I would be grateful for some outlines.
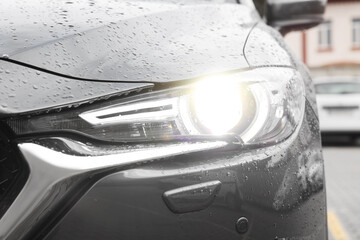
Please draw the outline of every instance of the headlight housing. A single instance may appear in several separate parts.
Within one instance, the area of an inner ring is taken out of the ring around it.
[[[80,133],[100,140],[116,142],[136,142],[186,140],[202,137],[216,138],[229,135],[246,143],[272,143],[284,140],[292,133],[301,121],[304,110],[305,99],[303,82],[299,73],[291,68],[275,68],[269,67],[209,76],[198,79],[192,83],[165,90],[150,92],[120,99],[91,104],[86,107],[38,115],[30,115],[11,119],[7,122],[13,130],[18,135],[59,131],[70,131],[74,133]]]

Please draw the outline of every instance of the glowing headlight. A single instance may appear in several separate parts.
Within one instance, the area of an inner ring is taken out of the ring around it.
[[[98,104],[92,104],[88,107],[69,111],[9,120],[9,124],[17,134],[23,134],[35,132],[62,131],[78,132],[101,140],[121,142],[152,141],[163,141],[189,139],[204,136],[234,135],[246,143],[267,142],[277,142],[289,136],[302,120],[304,109],[304,89],[303,82],[298,72],[289,68],[261,68],[253,70],[223,75],[217,75],[200,79],[192,84],[156,92],[147,93]]]
[[[228,81],[226,79],[216,78],[206,79],[195,85],[192,93],[192,104],[194,108],[195,115],[199,122],[201,124],[212,133],[217,134],[223,134],[234,128],[240,121],[242,116],[242,103],[240,84],[232,80]],[[226,80],[223,82],[220,80]]]

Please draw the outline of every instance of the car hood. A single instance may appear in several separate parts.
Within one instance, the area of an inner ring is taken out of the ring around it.
[[[22,9],[8,1],[2,8],[1,18],[9,20],[0,22],[5,25],[12,22],[11,27],[2,26],[0,32],[0,54],[7,56],[11,59],[70,76],[93,79],[113,80],[154,81],[166,81],[177,80],[195,77],[207,73],[218,72],[246,66],[246,62],[243,56],[243,46],[249,31],[255,20],[252,10],[242,5],[232,4],[176,4],[169,1],[146,1],[100,1],[61,2],[53,1],[47,3],[40,1],[21,1]],[[35,11],[26,10],[40,8]]]
[[[284,50],[272,36],[272,29],[256,29],[250,38],[249,34],[259,19],[253,8],[237,4],[192,3],[195,1],[177,1],[173,4],[170,0],[114,1],[44,1],[40,0],[28,1],[2,1],[0,11],[0,93],[1,98],[0,115],[14,114],[67,105],[113,95],[136,88],[148,87],[152,85],[138,82],[143,81],[167,82],[190,79],[217,72],[222,72],[272,63],[276,65],[289,64],[289,58],[286,52],[276,61],[275,55]],[[104,82],[95,82],[75,81],[74,78],[95,79]],[[128,81],[128,83],[110,83],[105,80]],[[257,44],[262,42],[261,49],[257,49]],[[245,58],[244,53],[250,55]]]

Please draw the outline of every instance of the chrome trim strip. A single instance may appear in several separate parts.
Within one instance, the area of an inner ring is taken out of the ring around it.
[[[51,195],[57,190],[54,186],[61,182],[79,174],[91,171],[127,165],[177,155],[206,150],[214,149],[226,146],[228,143],[221,141],[216,142],[188,143],[174,144],[169,146],[147,149],[141,149],[125,153],[101,156],[77,156],[69,155],[32,143],[24,143],[17,145],[29,165],[30,171],[30,175],[24,187],[8,210],[0,220],[0,239],[17,239],[21,238],[16,230],[30,229],[41,218],[42,212],[36,212],[35,210],[48,208],[44,202],[47,196]]]
[[[177,103],[179,98],[170,98],[172,99],[167,99],[148,101],[143,102],[131,103],[124,105],[115,105],[113,106],[82,113],[79,116],[86,121],[94,126],[99,126],[114,124],[119,124],[139,122],[153,122],[162,121],[175,118],[178,114]],[[138,113],[137,111],[152,108],[158,108],[163,107],[168,105],[172,105],[171,109],[164,110],[153,112],[151,111]],[[134,113],[123,115],[121,114],[130,111],[134,111]],[[108,115],[110,117],[101,118]]]

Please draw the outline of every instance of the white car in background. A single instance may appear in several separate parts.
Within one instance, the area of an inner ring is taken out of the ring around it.
[[[317,95],[317,99],[320,122],[320,129],[323,136],[345,135],[351,137],[351,140],[354,140],[360,136],[360,78],[350,77],[329,77],[325,78],[320,78],[315,81],[315,88]]]

